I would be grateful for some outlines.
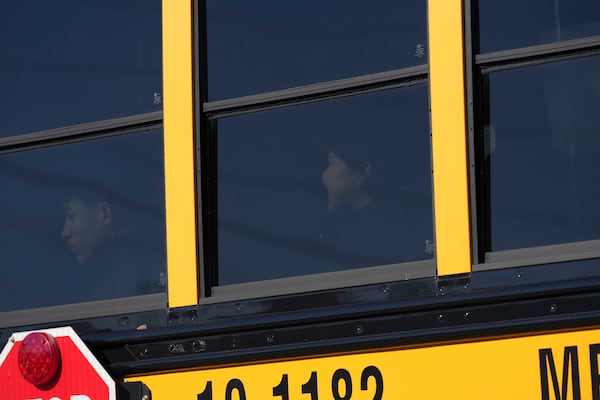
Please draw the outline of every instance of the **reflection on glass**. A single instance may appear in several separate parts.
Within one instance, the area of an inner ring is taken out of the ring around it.
[[[478,6],[479,10],[480,36],[480,52],[484,53],[555,42],[600,34],[600,2],[583,0],[504,0],[502,1],[480,1]]]
[[[0,155],[0,179],[3,185],[3,191],[0,197],[0,240],[2,244],[3,264],[7,270],[0,293],[0,311],[83,302],[154,293],[165,292],[165,245],[162,131],[152,131],[10,154]]]
[[[217,100],[360,75],[379,72],[427,63],[426,0],[388,0],[369,2],[355,0],[274,2],[270,1],[230,1],[208,0],[207,6],[208,64],[209,100]]]
[[[596,56],[491,74],[490,79],[490,124],[488,128],[491,181],[491,218],[492,250],[500,250],[596,239],[600,239],[600,132],[600,57]]]
[[[396,89],[222,119],[218,121],[218,142],[219,280],[220,285],[427,259],[431,259],[434,253],[433,242],[428,96],[426,84],[410,88]]]
[[[161,0],[127,0],[75,1],[38,2],[4,1],[0,3],[0,13],[2,20],[0,27],[0,94],[3,100],[0,122],[0,137],[154,111],[162,110],[161,21]]]

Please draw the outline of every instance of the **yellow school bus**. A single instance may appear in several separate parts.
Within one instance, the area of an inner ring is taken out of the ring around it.
[[[2,4],[0,160],[0,232],[3,273],[0,295],[0,341],[6,344],[13,333],[71,326],[114,381],[131,384],[145,400],[366,399],[600,399],[600,81],[600,3],[593,1],[478,0],[288,1],[146,0],[64,1],[33,4],[11,0]]]

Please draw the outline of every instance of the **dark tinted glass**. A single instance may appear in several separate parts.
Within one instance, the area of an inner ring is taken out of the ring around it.
[[[360,75],[427,63],[426,0],[387,0],[371,2],[355,0],[305,1],[231,1],[209,0],[207,4],[208,57],[209,100],[216,100]]]
[[[433,258],[433,243],[428,92],[426,84],[408,89],[398,89],[228,118],[218,120],[219,190],[219,284],[229,284]]]
[[[499,250],[595,239],[600,239],[600,121],[600,57],[596,56],[491,74],[490,79],[490,127],[485,130],[490,138],[491,200],[492,250]]]
[[[0,199],[0,239],[4,272],[0,293],[0,311],[105,299],[161,292],[165,291],[165,245],[162,131],[147,132],[4,155],[0,155],[0,180],[3,184]]]
[[[600,2],[593,0],[514,0],[492,1],[479,1],[480,41],[481,54],[496,51],[555,42],[600,34]]]
[[[161,36],[161,0],[113,0],[91,1],[64,0],[32,3],[12,0],[0,2],[0,87],[2,99],[0,111],[0,137],[135,114],[161,110],[162,95]]]

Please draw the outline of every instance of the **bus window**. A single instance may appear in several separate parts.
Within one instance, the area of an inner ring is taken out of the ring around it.
[[[389,0],[370,3],[354,0],[321,2],[316,0],[287,2],[257,2],[208,0],[206,4],[206,13],[208,78],[208,99],[212,101],[367,74],[403,68],[427,63],[427,41],[426,4],[424,0],[397,1]]]
[[[0,124],[0,179],[3,189],[0,198],[0,238],[6,271],[0,301],[0,325],[85,317],[122,311],[126,309],[156,307],[142,302],[151,298],[161,305],[166,301],[165,220],[162,111],[162,12],[160,0],[140,0],[85,2],[62,1],[36,4],[34,13],[28,4],[15,1],[3,2],[0,9],[3,19],[1,26],[0,85],[4,99]],[[28,312],[41,307],[51,307],[43,313]],[[140,295],[139,300],[112,300]],[[92,308],[84,303],[95,302]]]
[[[427,43],[427,3],[422,0],[385,1],[365,7],[364,2],[281,4],[206,1],[201,6],[207,34],[197,51],[205,64],[197,67],[199,90],[208,102],[201,103],[199,132],[202,197],[203,252],[202,273],[206,296],[223,300],[223,292],[244,297],[239,287],[250,288],[247,297],[278,293],[297,292],[435,275],[435,270]]]
[[[600,257],[600,215],[596,205],[600,197],[600,189],[597,184],[600,177],[600,141],[597,135],[600,80],[598,55],[600,7],[596,2],[574,2],[558,0],[552,2],[505,2],[474,2],[474,48],[474,100],[481,105],[474,110],[475,138],[474,147],[478,160],[476,173],[471,176],[476,183],[477,212],[476,219],[478,246],[474,270],[543,264]]]
[[[219,284],[227,284],[344,270],[362,267],[431,259],[434,255],[433,242],[430,142],[427,85],[418,85],[411,88],[395,89],[274,110],[218,119],[218,137]]]
[[[2,22],[0,29],[0,84],[2,100],[2,117],[0,121],[0,137],[39,131],[71,125],[116,118],[162,110],[161,22],[161,0],[111,0],[87,2],[63,0],[37,3],[33,12],[30,4],[18,1],[3,1],[0,7]]]
[[[2,244],[4,265],[12,271],[3,278],[5,290],[1,290],[0,311],[67,304],[165,292],[165,248],[162,129],[8,154],[0,155],[0,177],[4,191],[0,199],[0,240]]]

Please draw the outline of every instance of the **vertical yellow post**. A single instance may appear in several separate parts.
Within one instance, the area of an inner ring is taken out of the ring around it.
[[[195,178],[194,155],[193,90],[193,51],[192,4],[191,0],[162,0],[163,38],[164,143],[165,153],[165,174],[168,286],[168,299],[170,307],[175,307],[196,304],[198,299]]]
[[[436,234],[436,252],[438,275],[445,275],[469,272],[471,268],[470,224],[468,175],[464,64],[463,37],[463,6],[461,0],[428,0],[430,88],[433,166],[434,198]]]

